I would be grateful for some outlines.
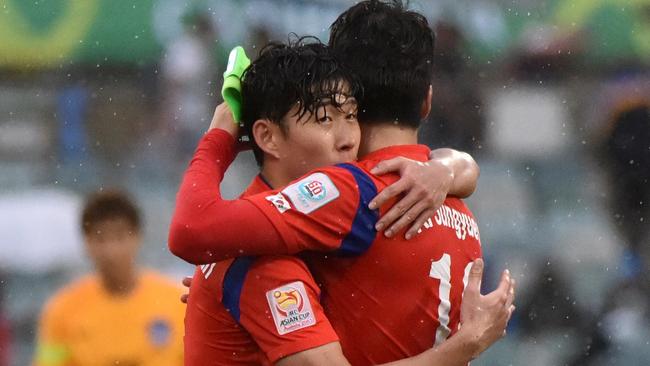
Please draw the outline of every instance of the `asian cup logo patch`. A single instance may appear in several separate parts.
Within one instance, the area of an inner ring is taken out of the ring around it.
[[[313,201],[319,201],[326,196],[326,189],[323,184],[323,183],[317,180],[314,180],[310,182],[305,182],[300,185],[299,189],[304,196]]]
[[[330,178],[326,174],[318,172],[312,174],[301,180],[286,187],[282,192],[289,198],[295,209],[303,213],[308,214],[316,210],[339,197],[339,191]]]
[[[305,289],[304,285],[300,280],[272,290],[266,293],[267,298],[278,334],[282,335],[307,327],[314,325],[316,322],[310,302]]]

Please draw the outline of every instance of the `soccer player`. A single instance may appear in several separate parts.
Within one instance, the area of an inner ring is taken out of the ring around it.
[[[243,83],[243,92],[246,101],[244,111],[250,132],[265,150],[255,149],[263,170],[244,195],[268,189],[268,182],[289,181],[288,175],[296,175],[311,165],[348,160],[356,153],[359,132],[355,117],[356,101],[345,94],[352,94],[359,87],[337,64],[325,47],[318,44],[302,46],[268,46],[257,61],[252,64]],[[273,339],[257,337],[261,333],[247,327],[251,314],[242,308],[240,327],[223,300],[230,291],[223,291],[230,280],[233,260],[202,266],[196,273],[186,315],[185,352],[187,365],[226,364],[273,361],[292,352],[291,347],[275,348],[269,344]],[[247,278],[257,278],[242,285],[240,303],[259,300],[254,294],[257,290],[252,286],[259,285],[274,288],[287,281],[299,280],[310,289],[309,298],[305,297],[319,320],[318,334],[311,334],[308,342],[317,346],[337,339],[318,303],[317,287],[304,265],[297,258],[273,256],[257,259],[253,268],[248,272]],[[299,162],[287,158],[275,159],[275,154],[301,157]],[[264,121],[252,122],[263,116],[275,116],[276,122]],[[274,141],[276,151],[267,145],[268,141]],[[338,106],[335,100],[346,101]],[[304,111],[292,106],[304,106]],[[322,101],[327,103],[319,107]]]
[[[252,122],[263,116],[276,116],[277,122],[261,121],[246,124],[263,149],[256,148],[258,161],[262,163],[262,171],[244,195],[248,195],[268,189],[268,182],[288,180],[287,176],[299,174],[309,165],[348,160],[355,155],[359,132],[355,116],[357,102],[350,96],[359,87],[331,56],[326,48],[316,43],[304,46],[269,46],[249,69],[243,84],[243,94],[247,102],[244,109],[245,121]],[[289,282],[301,282],[301,291],[289,293],[283,303],[284,307],[299,302],[313,314],[310,319],[319,322],[306,339],[303,335],[299,347],[317,346],[334,342],[338,339],[323,313],[318,301],[318,287],[300,260],[292,257],[269,256],[255,259],[239,290],[240,296],[237,307],[229,299],[233,290],[231,283],[236,269],[232,260],[202,266],[195,275],[186,315],[186,333],[185,337],[186,365],[239,364],[274,362],[283,356],[295,353],[296,343],[277,347],[278,341],[257,328],[251,319],[261,313],[248,311],[245,304],[268,300],[258,295]],[[449,357],[449,353],[437,348],[430,356]],[[218,113],[224,111],[220,106],[215,117],[216,121],[224,120]],[[470,324],[469,329],[483,328],[479,325]],[[286,335],[285,341],[300,332]],[[275,159],[275,155],[289,158]],[[259,285],[266,290],[259,292]]]
[[[58,292],[45,306],[40,323],[34,366],[110,365],[183,365],[182,335],[183,331],[183,307],[175,298],[183,291],[157,273],[140,269],[136,264],[136,256],[141,243],[141,221],[139,211],[132,201],[122,192],[105,190],[89,196],[84,206],[80,221],[86,248],[96,272],[78,280]]]
[[[179,206],[170,237],[172,248],[187,250],[188,257],[204,260],[237,253],[238,249],[250,253],[269,250],[298,251],[319,238],[323,247],[340,248],[337,254],[367,253],[359,258],[318,257],[311,260],[313,268],[330,268],[317,276],[326,291],[323,301],[348,358],[355,363],[384,362],[424,352],[457,330],[463,286],[469,281],[472,260],[481,254],[475,221],[462,202],[451,198],[414,243],[390,243],[401,239],[377,237],[373,227],[378,218],[377,213],[366,206],[378,188],[383,188],[392,180],[368,174],[382,156],[410,155],[423,161],[423,147],[411,146],[387,148],[391,143],[414,144],[418,120],[426,115],[430,106],[431,91],[426,70],[433,52],[433,37],[424,18],[395,6],[389,6],[376,2],[363,2],[346,13],[352,24],[370,27],[377,41],[360,31],[350,36],[365,53],[366,68],[379,74],[384,92],[396,98],[380,97],[378,106],[367,102],[364,96],[361,108],[371,116],[374,109],[385,114],[375,113],[375,120],[362,121],[364,133],[371,137],[365,151],[374,153],[360,163],[324,169],[273,194],[255,195],[243,200],[224,202],[218,196],[218,190],[209,189],[200,182],[197,173],[204,175],[202,181],[218,180],[224,166],[229,163],[228,140],[232,138],[217,129],[208,134],[201,144],[179,194]],[[304,349],[281,360],[301,363],[301,356],[341,357],[337,341],[313,347],[313,332],[325,323],[310,317],[312,308],[304,302],[315,290],[303,283],[287,283],[256,295],[267,300],[242,303],[246,283],[262,279],[250,275],[258,263],[253,258],[245,257],[233,261],[225,276],[223,301],[236,319],[245,313],[258,315],[249,319],[248,329],[268,333],[270,347],[278,349],[293,344]],[[512,310],[512,284],[506,273],[496,296],[484,300],[497,309],[502,306],[505,321]],[[469,360],[486,345],[469,341],[461,355]],[[473,341],[472,327],[465,326],[450,341],[437,347],[445,347],[463,334]],[[406,108],[383,108],[392,98],[404,102]],[[242,224],[253,221],[260,232],[245,231]],[[396,53],[396,57],[382,61],[383,51]],[[200,217],[191,217],[191,208],[199,208]],[[230,124],[219,125],[236,137]],[[399,74],[405,70],[414,73],[401,80]],[[229,209],[230,216],[216,215],[222,209]]]

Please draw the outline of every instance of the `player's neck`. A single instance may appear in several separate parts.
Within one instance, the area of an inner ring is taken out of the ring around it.
[[[278,187],[282,187],[288,185],[292,180],[289,176],[289,172],[287,172],[283,164],[279,160],[265,159],[264,163],[261,169],[260,173],[264,178],[265,182],[271,186],[274,189]]]
[[[370,153],[380,149],[395,145],[410,145],[417,144],[417,129],[400,125],[387,123],[368,126],[370,125],[361,125],[361,141],[358,156],[362,157]]]
[[[112,296],[118,297],[127,296],[131,294],[137,285],[137,270],[134,268],[130,268],[132,269],[119,271],[119,273],[115,272],[111,273],[100,273],[101,282],[104,289]]]

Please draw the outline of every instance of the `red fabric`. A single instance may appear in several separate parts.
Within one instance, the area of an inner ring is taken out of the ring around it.
[[[233,259],[216,263],[210,276],[206,279],[201,267],[197,267],[190,290],[185,317],[184,356],[184,364],[188,366],[217,365],[259,365],[266,361],[251,337],[232,317],[221,302],[223,277]]]
[[[390,240],[379,233],[373,244],[365,254],[355,258],[325,257],[317,253],[310,254],[305,260],[314,276],[323,289],[322,303],[326,313],[339,337],[346,357],[354,366],[388,362],[416,355],[430,348],[435,344],[436,332],[439,325],[440,280],[430,277],[432,262],[440,260],[446,252],[450,258],[450,294],[449,329],[456,331],[460,316],[460,305],[464,288],[463,278],[465,270],[474,259],[482,255],[478,231],[471,230],[475,237],[470,236],[466,218],[472,218],[471,212],[460,199],[448,198],[444,203],[448,210],[444,208],[437,213],[417,237],[409,241],[403,239],[403,231]],[[380,150],[365,157],[358,163],[361,168],[367,172],[380,161],[398,156],[424,161],[428,160],[428,150],[420,146],[396,146]],[[379,191],[396,180],[397,176],[372,177]]]
[[[445,338],[446,334],[435,335],[440,325],[439,313],[449,313],[448,329],[453,332],[458,326],[465,273],[474,259],[482,255],[477,227],[470,211],[460,199],[448,198],[420,235],[410,241],[405,241],[401,232],[390,240],[378,234],[365,254],[357,257],[342,258],[332,253],[326,256],[315,253],[309,255],[306,260],[314,276],[323,289],[322,304],[342,344],[345,355],[351,363],[361,365],[387,362],[419,354]],[[307,214],[292,208],[283,212],[265,198],[276,192],[255,195],[228,203],[242,209],[228,211],[229,222],[220,217],[214,207],[221,205],[217,187],[204,197],[213,199],[208,207],[201,200],[184,208],[189,210],[193,207],[203,210],[202,215],[208,217],[194,235],[202,238],[202,244],[197,246],[191,243],[191,237],[184,243],[190,256],[200,256],[209,251],[218,257],[237,254],[237,247],[244,247],[247,252],[262,252],[291,253],[303,249],[335,250],[350,232],[355,215],[362,209],[354,175],[342,168],[332,167],[318,170],[329,178],[340,193],[339,197]],[[380,191],[399,177],[392,175],[376,177],[367,172],[380,161],[398,156],[424,161],[428,160],[428,149],[423,146],[406,145],[387,148],[372,153],[356,164]],[[449,311],[440,306],[444,288],[439,279],[431,277],[432,263],[437,263],[438,272],[443,271],[440,264],[446,253],[449,259],[448,277],[451,283],[449,293]],[[209,177],[212,184],[218,184],[222,171]],[[204,139],[205,155],[210,156],[210,139]],[[181,187],[191,186],[187,176],[193,176],[191,166]],[[265,300],[259,298],[250,304],[263,304]],[[215,151],[211,160],[222,159]],[[224,169],[218,164],[211,163],[218,169]],[[296,336],[310,327],[295,332]],[[273,288],[276,282],[264,288]],[[179,195],[179,207],[182,196],[182,191]],[[301,350],[292,347],[292,352]]]
[[[171,253],[193,264],[206,264],[221,260],[238,256],[295,252],[286,246],[282,238],[262,212],[246,200],[236,200],[230,201],[222,199],[219,186],[226,170],[234,158],[234,138],[224,130],[213,129],[203,137],[185,174],[177,195],[176,206],[171,222],[168,242]],[[256,230],[249,230],[253,225]]]
[[[281,358],[302,351],[333,342],[338,341],[338,337],[334,331],[320,304],[320,290],[304,263],[300,259],[290,256],[265,256],[255,262],[248,275],[242,293],[240,303],[241,316],[240,323],[251,335],[269,360],[274,363]],[[272,310],[265,293],[297,281],[302,282],[312,310],[311,314],[317,320],[315,324],[280,335],[271,314]]]
[[[197,267],[190,291],[185,321],[185,365],[247,365],[268,364],[293,353],[330,343],[338,340],[319,303],[320,290],[302,261],[294,257],[282,256],[267,256],[255,261],[246,274],[239,303],[241,314],[239,324],[228,311],[222,302],[225,276],[233,261],[232,259],[209,265]],[[300,281],[304,284],[317,324],[281,336],[277,331],[266,296],[266,292],[296,281]],[[244,195],[262,191],[268,188],[258,176]]]
[[[350,231],[359,207],[359,194],[356,181],[350,172],[340,167],[327,167],[313,171],[311,174],[296,180],[290,184],[308,180],[316,173],[325,174],[334,184],[338,191],[339,197],[308,214],[298,211],[294,202],[290,203],[293,208],[282,212],[266,199],[270,194],[279,194],[279,190],[260,193],[244,198],[259,208],[279,233],[285,243],[289,243],[296,252],[309,250],[329,252],[339,249],[340,245]],[[292,198],[283,191],[283,195],[287,201],[291,202]],[[261,246],[265,243],[257,243]]]
[[[369,249],[361,256],[345,257],[334,254],[311,253],[303,257],[323,292],[321,303],[340,340],[345,355],[353,365],[367,365],[389,362],[416,355],[432,347],[456,331],[460,320],[460,309],[465,275],[474,260],[482,255],[477,225],[470,211],[460,199],[448,197],[442,207],[414,240],[403,240],[403,232],[390,239],[378,233]],[[318,169],[330,178],[341,194],[338,198],[308,214],[292,209],[281,213],[264,198],[265,193],[246,197],[263,211],[281,235],[301,247],[309,247],[311,243],[320,243],[325,248],[338,246],[342,238],[349,234],[354,213],[361,210],[357,183],[351,173],[339,167]],[[380,191],[398,179],[397,175],[373,176],[368,172],[380,161],[400,156],[422,161],[428,160],[429,149],[424,146],[393,146],[373,152],[354,164]],[[433,277],[443,277],[449,280],[448,308],[441,305],[445,290],[441,279]],[[440,314],[449,318],[446,327],[441,327]],[[432,265],[439,273],[431,277]],[[442,260],[449,259],[448,265]],[[384,211],[392,205],[387,204]]]
[[[3,318],[0,313],[0,366],[9,366],[9,362],[10,350],[9,351],[10,343],[10,330],[9,323]]]
[[[234,139],[225,130],[213,129],[202,139],[186,172],[178,192],[176,206],[170,227],[169,248],[177,256],[193,264],[205,264],[238,256],[274,254],[293,254],[306,250],[331,251],[338,248],[350,228],[359,204],[356,182],[349,172],[341,168],[332,167],[321,170],[334,181],[341,195],[337,205],[328,204],[309,216],[294,209],[282,213],[266,198],[280,191],[267,192],[236,200],[225,200],[221,197],[219,186],[226,170],[234,158]]]

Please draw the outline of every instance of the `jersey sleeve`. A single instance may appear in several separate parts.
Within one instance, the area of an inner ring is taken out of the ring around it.
[[[340,165],[319,170],[301,178],[280,191],[250,196],[245,199],[260,209],[271,223],[287,245],[294,253],[306,250],[327,251],[336,251],[343,255],[360,255],[369,248],[376,236],[375,225],[379,218],[379,210],[369,210],[368,204],[377,195],[377,187],[368,174],[357,166],[352,164],[340,164]]]
[[[234,158],[234,139],[225,130],[213,129],[202,138],[190,164],[184,175],[177,196],[176,205],[170,226],[168,242],[170,251],[177,256],[193,264],[208,264],[225,259],[246,255],[285,254],[291,251],[262,212],[248,201],[242,200],[223,200],[219,187],[226,170]],[[256,230],[250,230],[252,225]]]
[[[62,309],[63,306],[62,299],[56,297],[48,302],[41,316],[37,340],[36,351],[33,363],[34,366],[61,366],[70,365],[70,351],[66,340],[64,320],[66,317]]]
[[[326,316],[320,303],[320,290],[304,263],[299,258],[284,256],[270,256],[259,259],[238,258],[232,264],[224,278],[224,289],[222,301],[231,314],[249,333],[269,360],[273,363],[284,357],[339,340]]]
[[[224,200],[219,189],[223,174],[234,157],[234,139],[225,131],[213,129],[203,137],[185,174],[177,196],[176,207],[171,221],[168,244],[172,253],[193,264],[207,264],[229,258],[251,255],[292,254],[305,250],[333,251],[338,249],[345,254],[361,254],[370,246],[375,237],[374,225],[378,219],[378,212],[367,209],[367,205],[376,194],[377,190],[371,178],[354,164],[343,164],[312,173],[281,190],[237,200]]]

